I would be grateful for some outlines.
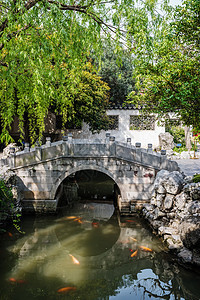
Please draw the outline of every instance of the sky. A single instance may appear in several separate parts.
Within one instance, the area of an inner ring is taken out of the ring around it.
[[[182,3],[182,1],[180,0],[170,0],[170,4],[173,6],[181,5]]]

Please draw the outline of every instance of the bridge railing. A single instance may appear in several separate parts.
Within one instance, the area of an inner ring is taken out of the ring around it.
[[[123,160],[140,164],[158,169],[178,170],[178,166],[176,162],[168,160],[164,152],[160,154],[152,150],[152,145],[148,144],[148,149],[141,148],[141,144],[139,142],[132,146],[130,139],[127,139],[127,143],[117,142],[114,137],[107,135],[104,140],[95,139],[91,140],[87,139],[72,139],[71,135],[62,138],[63,140],[51,143],[50,137],[46,139],[46,144],[33,148],[29,148],[29,144],[25,144],[24,150],[20,152],[11,153],[10,157],[0,161],[1,166],[7,165],[12,169],[40,163],[42,162],[59,158],[71,157],[79,159],[87,157],[88,158],[117,158]]]

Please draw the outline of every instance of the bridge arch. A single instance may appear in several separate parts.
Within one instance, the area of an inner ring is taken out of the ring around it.
[[[57,200],[57,206],[58,204],[59,199],[56,199],[57,193],[59,189],[59,188],[64,181],[64,180],[68,178],[69,176],[81,171],[96,171],[104,174],[108,176],[116,185],[118,190],[118,193],[117,198],[118,196],[117,203],[117,204],[120,208],[121,204],[121,194],[120,183],[118,179],[108,170],[100,166],[95,165],[80,165],[82,166],[75,167],[63,172],[62,173],[57,179],[51,189],[50,193],[51,199],[53,199]]]

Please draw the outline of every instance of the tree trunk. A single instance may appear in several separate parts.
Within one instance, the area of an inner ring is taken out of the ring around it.
[[[186,147],[188,150],[189,152],[191,150],[191,146],[190,131],[190,127],[186,126],[185,125],[184,131],[185,129],[185,139]]]

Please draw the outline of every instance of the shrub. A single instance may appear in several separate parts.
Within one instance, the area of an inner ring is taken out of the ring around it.
[[[11,220],[15,228],[19,231],[20,231],[20,227],[19,227],[18,223],[20,219],[21,215],[17,210],[15,203],[15,199],[13,197],[11,186],[2,179],[0,179],[0,232],[5,231],[6,224]]]
[[[176,144],[181,143],[183,147],[184,145],[185,147],[185,132],[183,128],[179,126],[172,126],[166,130],[172,135],[174,139],[174,143]]]
[[[196,183],[200,182],[200,174],[195,174],[193,177],[192,181],[195,183]]]

